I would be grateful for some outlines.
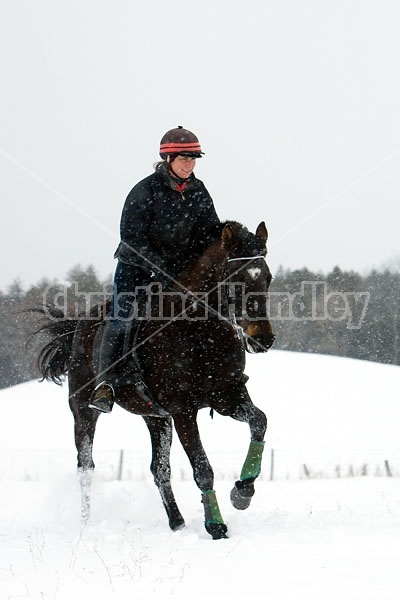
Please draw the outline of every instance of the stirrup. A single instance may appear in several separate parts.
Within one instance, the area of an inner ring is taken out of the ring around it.
[[[112,385],[104,381],[97,385],[90,399],[88,404],[89,408],[105,413],[111,412],[114,403],[113,400],[115,393]]]

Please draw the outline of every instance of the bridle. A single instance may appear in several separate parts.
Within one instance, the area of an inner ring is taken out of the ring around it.
[[[234,311],[229,311],[229,316],[228,320],[236,332],[237,335],[244,345],[249,353],[255,353],[254,348],[249,344],[248,340],[248,336],[245,331],[245,330],[237,321],[236,315]],[[226,260],[226,264],[238,261],[248,261],[248,263],[261,259],[266,261],[266,257],[263,255],[257,255],[255,256],[247,256],[243,257],[229,258]],[[228,307],[230,305],[230,301],[235,299],[235,295],[231,293],[230,285],[229,287],[228,285],[226,295]],[[225,281],[234,274],[228,274],[225,268],[224,280]],[[237,272],[242,269],[237,269],[236,273]]]
[[[250,262],[257,259],[261,259],[265,260],[265,256],[263,255],[257,255],[255,256],[245,257],[229,258],[227,259],[227,263],[231,262],[238,261],[246,260]]]

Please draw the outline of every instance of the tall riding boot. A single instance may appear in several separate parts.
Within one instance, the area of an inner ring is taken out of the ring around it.
[[[123,345],[126,330],[124,322],[116,320],[107,320],[105,326],[100,347],[100,354],[96,380],[96,386],[89,403],[89,407],[96,410],[107,413],[111,411],[113,406],[113,400],[115,393],[114,389],[117,383],[121,384],[121,375],[120,371]],[[151,409],[152,414],[156,416],[169,416],[167,412],[154,400],[146,384],[143,380],[142,374],[135,360],[130,360],[129,365],[129,383],[135,386],[137,395],[142,399],[144,404]],[[124,378],[122,375],[122,382]]]
[[[122,322],[114,320],[107,320],[105,323],[100,346],[95,389],[89,402],[89,407],[106,413],[111,412],[113,405],[115,373],[117,367],[116,363],[122,354],[121,350],[125,332],[125,328]]]

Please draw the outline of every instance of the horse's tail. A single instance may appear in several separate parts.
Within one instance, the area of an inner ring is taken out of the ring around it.
[[[31,311],[41,314],[43,318],[39,328],[30,335],[27,344],[37,335],[43,333],[51,336],[50,340],[40,351],[37,360],[37,366],[43,380],[52,381],[57,384],[61,385],[63,378],[67,373],[72,353],[72,346],[74,333],[80,318],[69,318],[60,310],[51,306],[35,309]]]

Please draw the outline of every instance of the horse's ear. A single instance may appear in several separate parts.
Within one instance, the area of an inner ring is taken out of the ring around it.
[[[267,229],[264,221],[262,221],[258,226],[256,232],[256,236],[264,242],[266,243],[268,238],[268,231]]]
[[[232,228],[229,224],[226,224],[223,229],[222,231],[221,238],[223,247],[227,250],[229,250],[232,248],[234,237],[234,232]]]

